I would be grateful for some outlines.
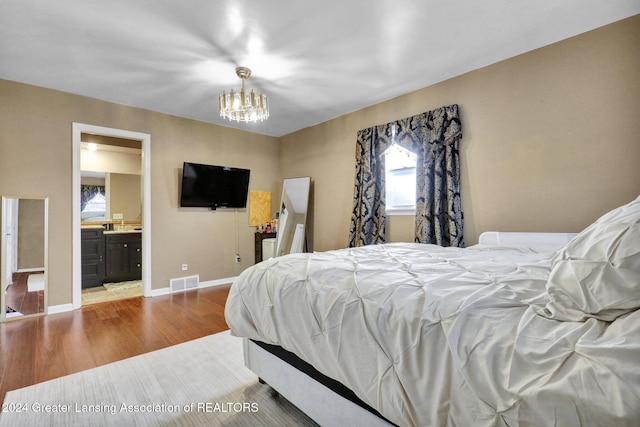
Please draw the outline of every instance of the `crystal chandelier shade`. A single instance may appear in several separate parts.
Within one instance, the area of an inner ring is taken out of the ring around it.
[[[269,117],[269,110],[267,96],[261,93],[257,95],[252,89],[249,93],[245,89],[245,81],[251,74],[251,70],[245,67],[238,67],[235,72],[242,81],[242,86],[240,92],[236,92],[232,88],[229,93],[222,92],[219,96],[219,108],[220,116],[236,122],[252,122],[263,121]]]

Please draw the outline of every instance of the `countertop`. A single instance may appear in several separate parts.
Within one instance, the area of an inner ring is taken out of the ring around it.
[[[120,226],[114,226],[116,229],[112,230],[104,230],[104,228],[102,225],[82,225],[80,229],[103,229],[103,234],[116,234],[137,233],[141,233],[143,228],[135,226],[125,225],[125,229],[119,230],[117,228]]]
[[[135,230],[137,229],[129,229],[125,230],[114,230],[108,231],[106,230],[102,233],[105,234],[126,234],[141,233],[142,231],[141,229]]]

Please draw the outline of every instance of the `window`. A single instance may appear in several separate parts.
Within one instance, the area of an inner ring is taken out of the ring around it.
[[[385,181],[386,199],[386,210],[387,214],[395,214],[399,215],[406,214],[415,214],[416,191],[416,168],[417,156],[410,151],[394,143],[385,153],[386,167],[385,171],[386,177]]]
[[[82,219],[90,221],[95,220],[102,220],[105,218],[106,210],[106,200],[104,194],[98,192],[89,200],[87,202],[81,214]]]

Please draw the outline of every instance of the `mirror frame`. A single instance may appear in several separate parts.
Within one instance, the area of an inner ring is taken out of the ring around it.
[[[43,310],[40,312],[11,317],[7,317],[6,308],[6,288],[8,285],[6,282],[6,273],[3,268],[0,280],[0,322],[18,320],[46,315],[48,312],[48,277],[49,269],[48,264],[49,242],[49,217],[48,213],[49,209],[49,197],[43,197],[6,196],[2,196],[2,209],[1,228],[2,234],[0,237],[1,244],[0,253],[0,261],[4,267],[6,265],[5,260],[7,253],[5,231],[5,226],[8,202],[9,199],[28,200],[42,200],[44,203],[44,243],[44,271]]]
[[[286,255],[291,253],[291,247],[295,238],[295,228],[301,224],[305,227],[302,237],[302,250],[294,252],[305,252],[307,241],[307,225],[309,210],[309,203],[311,188],[311,177],[307,176],[308,177],[286,178],[283,181],[282,193],[278,210],[279,214],[279,220],[276,239],[276,250],[275,257]],[[296,186],[303,189],[306,184],[306,196],[305,209],[303,213],[304,217],[301,221],[295,221],[293,228],[290,221],[287,224],[287,217],[283,216],[283,210],[288,206],[295,204],[291,202],[287,191],[288,183],[290,188],[290,186]],[[283,244],[291,245],[288,250],[281,249]]]

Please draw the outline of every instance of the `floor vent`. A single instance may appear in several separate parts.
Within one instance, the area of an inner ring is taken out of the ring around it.
[[[180,278],[170,279],[170,289],[171,293],[184,291],[198,288],[199,279],[199,275],[194,275],[196,276],[192,276],[184,277]]]

